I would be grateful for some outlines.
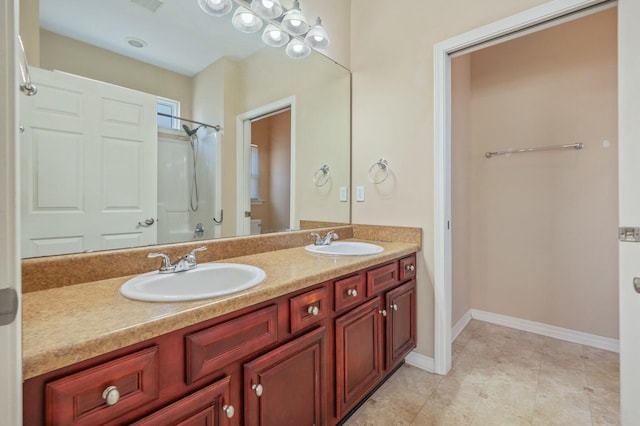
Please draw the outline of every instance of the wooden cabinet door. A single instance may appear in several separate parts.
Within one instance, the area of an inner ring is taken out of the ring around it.
[[[133,424],[132,426],[226,426],[230,424],[230,419],[235,415],[235,408],[230,405],[230,383],[232,379],[228,376],[202,389],[181,399],[176,402]]]
[[[352,408],[378,383],[382,373],[382,355],[383,333],[381,307],[381,298],[378,297],[369,301],[336,319],[335,326],[336,378],[336,391],[337,417],[341,418]]]
[[[387,312],[386,339],[387,352],[386,359],[386,369],[389,370],[401,362],[410,351],[416,347],[416,282],[415,279],[391,291],[386,294],[386,308]]]
[[[326,332],[325,327],[320,327],[244,365],[245,425],[276,426],[320,426],[326,424],[325,395],[326,386],[324,337]]]

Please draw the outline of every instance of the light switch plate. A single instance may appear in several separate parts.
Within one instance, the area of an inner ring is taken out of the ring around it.
[[[365,191],[364,186],[357,186],[356,189],[356,200],[357,202],[361,202],[365,201]]]
[[[345,186],[341,186],[339,192],[339,200],[340,202],[344,202],[348,201],[348,194],[347,187]]]

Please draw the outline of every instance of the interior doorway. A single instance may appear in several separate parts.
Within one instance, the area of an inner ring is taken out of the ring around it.
[[[495,44],[507,38],[512,39],[564,21],[574,19],[583,14],[594,13],[594,8],[609,7],[615,3],[595,0],[575,0],[573,1],[553,1],[443,42],[436,45],[434,51],[435,73],[435,106],[434,110],[435,150],[434,162],[435,170],[435,251],[434,256],[435,330],[434,367],[437,374],[445,374],[451,369],[452,311],[452,264],[451,199],[451,105],[451,59],[453,54],[479,49],[489,44]]]
[[[237,235],[245,235],[292,230],[297,222],[295,208],[295,97],[280,100],[247,112],[238,116],[238,168],[238,208]]]

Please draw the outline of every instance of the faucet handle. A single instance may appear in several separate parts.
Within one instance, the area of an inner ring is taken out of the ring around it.
[[[322,239],[319,234],[315,232],[311,232],[310,234],[315,240],[314,244],[317,245],[321,244],[322,240]]]
[[[194,256],[195,258],[195,253],[197,252],[204,251],[208,250],[206,246],[202,246],[194,249],[190,252],[190,256]]]
[[[152,258],[161,257],[162,259],[162,265],[160,268],[160,272],[166,272],[170,271],[175,268],[174,267],[171,263],[171,262],[170,258],[166,255],[161,253],[148,253],[146,258]]]

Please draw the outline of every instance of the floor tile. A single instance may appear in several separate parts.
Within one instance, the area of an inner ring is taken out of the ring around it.
[[[344,425],[351,426],[385,426],[389,425],[444,426],[448,425],[513,426],[523,425],[548,426],[619,425],[619,356],[615,353],[478,321],[473,319],[460,334],[452,346],[453,368],[447,376],[438,376],[407,365],[400,368]]]

